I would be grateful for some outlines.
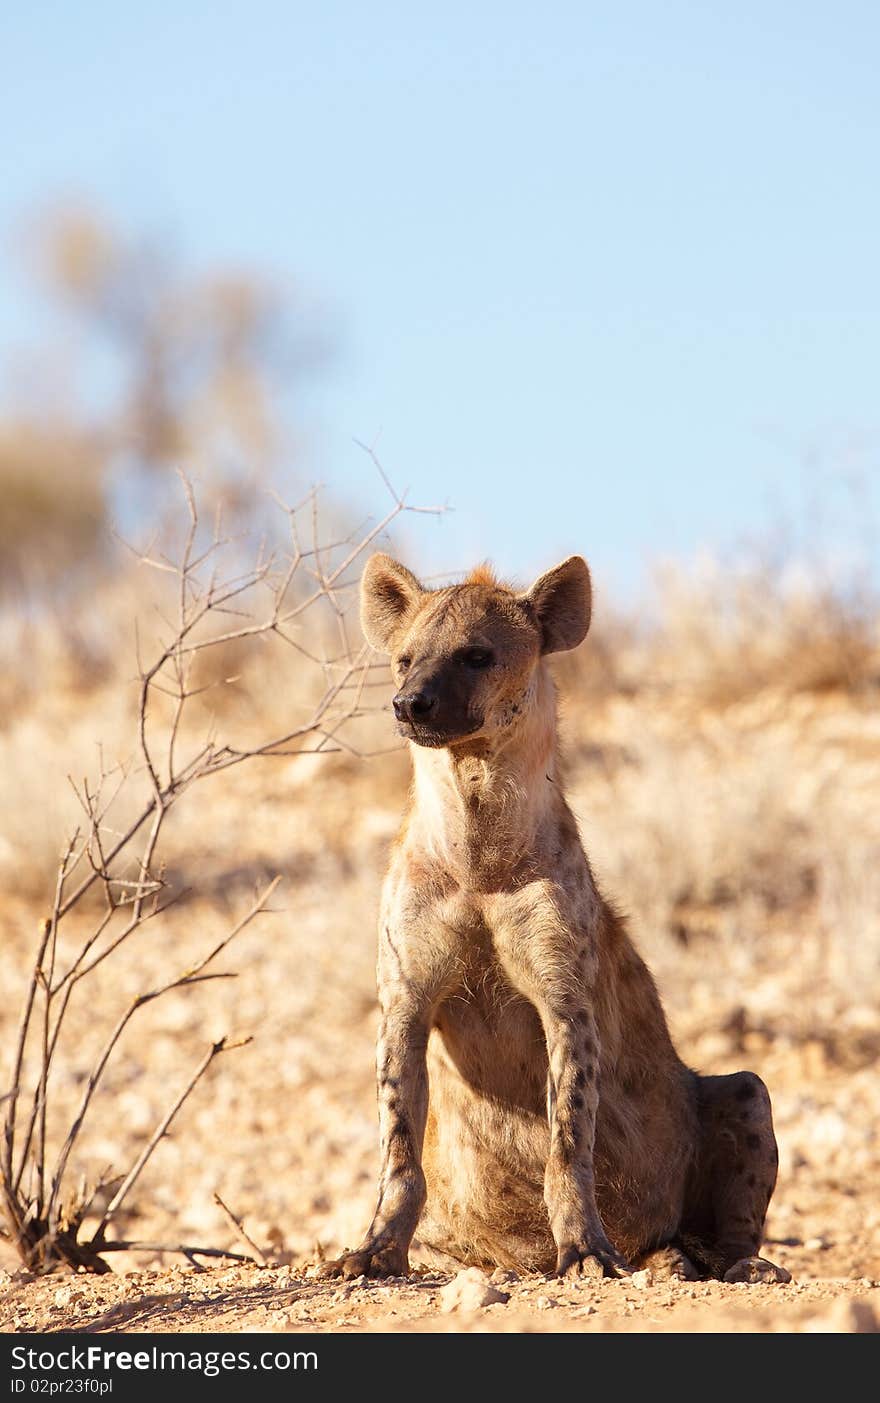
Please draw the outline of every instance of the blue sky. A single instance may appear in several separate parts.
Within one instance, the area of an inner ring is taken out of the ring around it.
[[[22,217],[59,195],[84,195],[133,228],[170,234],[195,266],[227,261],[276,275],[325,307],[339,347],[335,361],[300,394],[301,473],[377,506],[370,468],[351,440],[376,438],[389,474],[421,503],[447,498],[456,510],[440,525],[420,524],[413,547],[427,572],[491,555],[504,571],[525,577],[574,549],[588,555],[612,588],[633,588],[650,558],[729,548],[782,510],[803,517],[806,501],[830,535],[849,530],[839,482],[827,500],[818,479],[853,473],[868,494],[868,514],[880,509],[877,490],[880,344],[880,98],[880,8],[871,2],[609,3],[309,3],[47,3],[6,8],[0,27],[0,115],[6,150],[0,190],[0,367],[33,330],[35,314],[11,251]]]

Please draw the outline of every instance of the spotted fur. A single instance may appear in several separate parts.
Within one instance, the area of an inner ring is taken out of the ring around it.
[[[324,1268],[327,1275],[402,1275],[414,1234],[422,1246],[467,1264],[616,1275],[649,1258],[678,1275],[783,1280],[785,1273],[756,1257],[776,1173],[776,1149],[767,1089],[752,1073],[702,1078],[684,1066],[674,1050],[654,982],[618,915],[599,892],[562,789],[558,765],[555,691],[545,657],[580,644],[590,624],[590,574],[579,556],[564,561],[523,594],[499,583],[488,566],[479,566],[460,586],[426,591],[406,568],[380,554],[369,561],[362,584],[362,621],[368,641],[391,655],[400,728],[411,742],[414,777],[411,798],[384,885],[379,928],[378,981],[381,1021],[377,1057],[381,1147],[379,1203],[362,1245]]]

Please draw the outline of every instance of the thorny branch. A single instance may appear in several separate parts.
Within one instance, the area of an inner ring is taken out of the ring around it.
[[[101,1254],[128,1246],[106,1238],[107,1231],[172,1122],[216,1057],[248,1040],[214,1042],[121,1180],[100,1179],[91,1193],[72,1193],[68,1185],[72,1155],[119,1042],[137,1011],[167,993],[231,975],[205,971],[243,929],[265,910],[279,879],[272,881],[228,933],[192,968],[137,996],[118,1016],[84,1084],[79,1106],[66,1128],[53,1113],[53,1069],[66,1048],[64,1036],[72,1000],[90,974],[151,923],[160,921],[185,893],[169,890],[158,852],[169,812],[198,782],[255,758],[345,751],[364,755],[343,733],[349,723],[376,708],[368,699],[374,666],[368,649],[352,645],[348,627],[352,573],[372,544],[403,511],[442,511],[446,508],[413,508],[393,489],[373,450],[361,444],[375,465],[391,501],[379,520],[338,541],[322,542],[316,489],[293,508],[274,498],[286,525],[287,545],[269,550],[261,543],[252,564],[243,567],[240,540],[224,535],[219,513],[207,538],[202,531],[196,493],[181,473],[186,516],[182,543],[176,560],[153,548],[133,552],[141,566],[174,578],[174,615],[151,660],[144,662],[137,630],[138,687],[134,759],[119,767],[102,767],[96,782],[71,780],[84,816],[60,860],[49,913],[40,925],[16,1036],[9,1087],[1,1097],[3,1125],[0,1171],[5,1224],[1,1229],[30,1269],[47,1269],[62,1263],[99,1272],[107,1269]],[[184,750],[191,731],[189,702],[207,689],[195,677],[195,662],[210,650],[259,638],[276,640],[293,651],[319,684],[307,713],[282,732],[244,747],[219,742],[212,733]],[[131,793],[137,784],[146,791],[121,832],[109,827],[108,814],[121,792]],[[83,1223],[102,1190],[107,1201],[89,1238],[82,1241]],[[322,620],[331,620],[336,640],[332,649],[321,648]],[[180,1247],[185,1254],[235,1256],[212,1249]],[[91,897],[102,896],[97,914]]]

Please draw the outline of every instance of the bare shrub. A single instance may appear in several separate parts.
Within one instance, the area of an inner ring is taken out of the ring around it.
[[[106,1237],[113,1221],[181,1107],[216,1058],[242,1041],[213,1040],[125,1174],[111,1182],[100,1176],[91,1189],[73,1184],[73,1153],[120,1039],[140,1009],[168,993],[232,975],[213,966],[237,935],[265,910],[279,878],[267,882],[228,932],[188,968],[168,976],[127,1003],[113,1023],[91,1069],[84,1075],[81,1100],[71,1122],[58,1125],[53,1118],[53,1077],[61,1061],[76,1055],[64,1040],[71,999],[88,995],[90,974],[164,916],[182,897],[167,881],[168,851],[163,846],[169,814],[204,780],[261,757],[360,753],[347,729],[375,709],[370,688],[373,667],[369,653],[350,632],[348,597],[353,571],[372,541],[403,511],[412,510],[387,484],[391,503],[381,521],[341,541],[322,540],[315,492],[293,509],[278,504],[288,525],[287,548],[258,552],[256,561],[245,565],[242,544],[224,534],[219,518],[205,534],[191,485],[183,479],[188,521],[177,559],[153,551],[137,552],[140,565],[167,578],[173,587],[175,613],[161,628],[150,657],[138,656],[135,756],[121,764],[102,763],[98,776],[73,783],[83,819],[66,846],[26,984],[5,1105],[0,1175],[5,1209],[5,1233],[28,1268],[45,1270],[62,1263],[95,1271],[107,1270],[104,1254],[127,1245]],[[280,729],[239,744],[201,733],[193,718],[199,699],[221,679],[204,679],[205,660],[255,640],[270,641],[293,652],[305,679],[300,692],[303,714]],[[83,1228],[89,1214],[98,1219],[87,1236]]]

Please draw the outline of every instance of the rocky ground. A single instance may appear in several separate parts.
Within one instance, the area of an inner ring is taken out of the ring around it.
[[[495,1273],[491,1279],[474,1269],[457,1277],[422,1270],[405,1279],[382,1282],[360,1280],[342,1285],[315,1281],[289,1267],[265,1268],[251,1265],[194,1270],[180,1266],[116,1276],[8,1280],[0,1306],[0,1327],[7,1332],[174,1332],[467,1331],[492,1332],[804,1332],[859,1333],[880,1331],[880,1286],[868,1278],[810,1277],[781,1287],[652,1281],[649,1273],[637,1273],[629,1281],[574,1284],[539,1277],[511,1278],[510,1273]]]

